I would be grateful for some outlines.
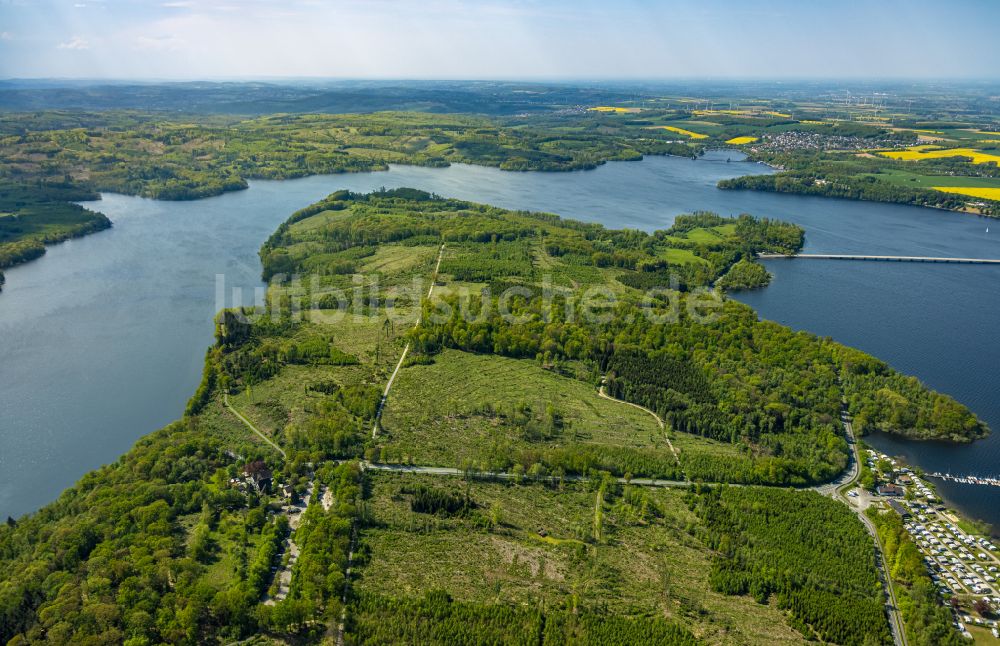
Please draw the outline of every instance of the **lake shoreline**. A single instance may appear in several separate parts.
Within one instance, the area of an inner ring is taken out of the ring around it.
[[[961,329],[975,329],[996,317],[996,305],[983,300],[982,287],[1000,273],[990,265],[925,265],[918,263],[798,263],[794,268],[787,264],[764,261],[775,277],[767,288],[738,295],[738,299],[754,308],[762,318],[838,341],[877,356],[902,373],[915,376],[935,390],[950,395],[968,407],[991,428],[991,435],[971,443],[947,443],[876,433],[865,437],[865,441],[884,453],[899,457],[924,470],[989,476],[996,471],[1000,449],[1000,409],[992,396],[992,384],[997,383],[996,349],[969,339],[960,343],[951,332],[957,324]],[[942,481],[937,487],[944,500],[968,519],[982,520],[996,528],[1000,527],[1000,489]],[[941,245],[957,245],[962,234],[971,241],[981,235],[970,231],[979,228],[975,220],[966,216],[946,220],[955,231],[942,237]],[[1000,255],[988,240],[981,238],[991,258]],[[928,308],[930,298],[937,307]]]
[[[117,193],[113,191],[97,191],[98,198],[90,200],[79,200],[72,203],[86,208],[90,205],[102,203],[105,195],[120,195],[165,202],[197,202],[230,194],[240,193],[249,190],[253,181],[288,181],[316,177],[335,177],[341,175],[384,173],[390,172],[394,167],[433,168],[447,168],[454,165],[465,165],[496,169],[502,172],[517,173],[583,173],[595,171],[605,164],[639,162],[643,161],[647,158],[665,157],[698,161],[703,156],[684,157],[667,153],[661,154],[649,153],[636,160],[601,160],[592,168],[521,170],[511,170],[485,164],[472,164],[465,162],[448,163],[444,166],[427,165],[399,162],[387,163],[384,168],[360,169],[347,169],[337,173],[307,173],[279,179],[251,178],[244,178],[244,185],[239,187],[220,187],[219,192],[187,197],[156,197],[144,195],[140,193]],[[109,225],[67,236],[61,239],[45,243],[42,253],[0,268],[0,293],[5,282],[3,270],[26,264],[44,257],[50,247],[74,239],[96,234],[113,227],[113,222],[109,221]],[[748,163],[761,164],[771,169],[772,167],[763,162],[752,162],[747,158],[732,163]],[[723,152],[727,149],[709,149],[709,151]],[[96,213],[107,216],[98,210]]]
[[[178,418],[200,379],[205,347],[211,343],[216,274],[226,276],[226,286],[254,290],[260,283],[259,246],[290,213],[339,189],[367,192],[382,185],[419,187],[446,196],[515,209],[546,212],[617,228],[661,229],[668,227],[673,215],[703,208],[727,215],[749,212],[778,219],[796,219],[798,213],[821,209],[821,219],[834,222],[844,209],[841,200],[784,196],[732,200],[732,194],[714,188],[720,175],[745,173],[745,168],[726,163],[727,151],[714,151],[701,158],[711,164],[688,164],[686,158],[651,156],[637,165],[605,164],[589,173],[518,173],[460,163],[445,169],[394,164],[386,174],[358,173],[316,176],[293,180],[251,182],[251,189],[191,202],[163,201],[107,194],[104,200],[117,225],[104,236],[88,236],[54,250],[49,262],[17,267],[10,293],[0,294],[0,329],[16,331],[11,343],[23,349],[16,359],[9,348],[1,360],[22,379],[0,397],[0,413],[25,435],[41,438],[45,450],[22,447],[20,440],[0,436],[0,455],[24,456],[10,464],[8,482],[0,484],[0,513],[17,515],[39,509],[85,472],[116,459],[143,436]],[[68,338],[74,349],[66,365],[43,365],[52,354],[46,339]],[[122,300],[117,288],[131,290],[145,302],[142,308],[134,307],[134,295]],[[53,402],[37,401],[42,392],[57,393]],[[62,328],[62,319],[74,321],[71,337]],[[100,404],[111,390],[117,403]],[[62,464],[45,478],[47,464]],[[66,432],[70,441],[49,442]],[[103,450],[90,440],[102,436]],[[151,379],[148,365],[158,366]],[[144,284],[156,287],[146,295]],[[51,316],[65,311],[69,317]]]

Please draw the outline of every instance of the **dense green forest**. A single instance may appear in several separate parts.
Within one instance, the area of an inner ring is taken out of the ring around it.
[[[872,539],[847,507],[813,492],[730,487],[712,489],[691,497],[689,502],[703,521],[704,542],[715,551],[710,579],[714,588],[727,594],[751,595],[760,603],[774,603],[790,612],[793,622],[806,635],[813,635],[821,641],[843,644],[888,644],[892,641],[883,607],[882,588],[877,575]]]
[[[841,151],[827,151],[784,149],[754,151],[753,156],[782,170],[776,174],[748,176],[722,180],[718,184],[719,188],[733,190],[753,190],[905,204],[952,210],[967,210],[974,201],[976,211],[986,215],[1000,216],[1000,202],[934,190],[931,186],[981,186],[984,179],[1000,177],[997,162],[976,164],[961,156],[914,161],[900,161],[869,153],[849,155]],[[956,139],[955,145],[971,141],[973,145],[984,147],[974,140]]]
[[[246,188],[251,179],[284,179],[316,174],[386,170],[390,163],[443,166],[453,163],[479,164],[511,171],[566,171],[592,168],[611,160],[639,160],[645,155],[698,156],[708,147],[726,147],[731,137],[765,141],[750,148],[752,157],[784,169],[779,174],[742,177],[719,182],[720,188],[761,190],[893,202],[957,210],[970,208],[971,197],[932,190],[906,173],[917,169],[924,178],[944,176],[950,186],[962,175],[976,179],[997,177],[996,164],[970,164],[958,158],[903,163],[874,155],[846,156],[835,147],[863,141],[872,148],[894,147],[913,142],[913,132],[855,123],[820,122],[766,110],[745,114],[650,105],[637,112],[603,112],[578,108],[551,112],[552,104],[537,104],[528,116],[477,116],[471,113],[379,112],[352,114],[273,114],[249,118],[218,114],[196,114],[168,118],[159,113],[129,111],[0,113],[0,186],[29,198],[36,206],[20,210],[18,223],[2,232],[0,261],[11,264],[38,256],[46,244],[108,226],[100,215],[65,203],[108,191],[167,200],[197,199]],[[760,268],[746,263],[719,284],[727,290],[761,286],[767,278]],[[679,281],[699,284],[705,281],[704,268],[695,263],[677,274]],[[976,199],[978,212],[995,215],[1000,203]],[[766,139],[790,134],[807,138],[791,145]],[[550,100],[565,100],[573,91],[548,89]],[[297,90],[273,88],[275,96],[296,95]],[[412,104],[413,109],[432,109],[433,102]],[[474,91],[464,99],[483,107]],[[834,150],[814,150],[816,139]],[[391,92],[386,98],[390,106],[400,98]],[[459,95],[439,94],[447,104]],[[590,92],[594,99],[615,93]],[[0,215],[15,212],[0,205]],[[694,139],[677,131],[697,134]]]
[[[905,623],[908,640],[919,646],[958,645],[967,643],[952,628],[952,613],[940,601],[919,549],[913,542],[903,526],[902,518],[893,511],[881,512],[870,507],[866,515],[875,523],[884,552],[884,556],[890,575],[896,583],[896,592]]]
[[[100,190],[167,200],[191,200],[247,188],[248,179],[288,179],[307,175],[387,170],[389,162],[439,167],[455,163],[481,164],[511,171],[566,171],[592,168],[611,160],[636,160],[647,154],[697,156],[700,146],[676,142],[661,133],[635,128],[608,128],[598,114],[572,122],[534,126],[530,122],[506,125],[486,116],[424,114],[412,112],[278,116],[245,119],[231,116],[196,116],[174,120],[146,113],[108,111],[88,112],[0,113],[0,268],[35,258],[44,252],[44,245],[111,226],[104,216],[66,202],[97,199]]]
[[[656,617],[622,617],[529,609],[514,606],[456,602],[444,591],[431,591],[424,598],[403,600],[364,596],[359,604],[351,627],[360,644],[498,644],[589,645],[596,646],[626,643],[640,645],[693,646],[699,642],[690,632],[675,624]]]
[[[316,174],[384,170],[389,163],[441,166],[457,162],[479,164],[510,170],[561,171],[592,168],[607,161],[640,159],[644,154],[696,155],[700,148],[674,142],[664,134],[642,129],[605,129],[597,116],[559,127],[533,127],[530,122],[516,126],[504,125],[488,117],[400,112],[387,113],[265,116],[251,119],[194,117],[182,120],[150,119],[131,113],[104,112],[85,116],[77,127],[65,128],[63,121],[54,120],[53,129],[39,128],[37,115],[12,113],[0,115],[0,178],[20,181],[69,177],[86,188],[164,199],[193,199],[246,188],[246,179],[282,179]]]
[[[67,183],[34,182],[30,183],[11,183],[0,180],[0,270],[44,255],[46,245],[85,235],[110,227],[111,223],[104,215],[82,207],[71,202],[99,199],[99,195],[90,190]],[[0,272],[0,286],[4,282]]]
[[[987,427],[967,414],[967,410],[952,398],[939,393],[929,392],[916,378],[899,374],[882,361],[852,348],[838,346],[835,351],[842,368],[842,383],[855,429],[862,434],[875,430],[898,433],[916,440],[941,439],[957,442],[968,442],[985,436],[990,431]]]
[[[928,189],[901,186],[884,181],[875,176],[855,176],[843,174],[830,178],[805,171],[762,176],[747,176],[721,181],[717,184],[721,189],[740,190],[754,190],[905,204],[953,210],[961,210],[969,200],[961,196]],[[1000,213],[997,206],[989,206],[984,212],[988,214]]]
[[[750,258],[744,257],[730,268],[715,284],[718,287],[729,291],[758,288],[768,286],[772,277],[763,265]]]

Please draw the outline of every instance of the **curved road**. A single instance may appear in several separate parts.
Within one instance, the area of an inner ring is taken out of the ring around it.
[[[814,488],[823,495],[831,495],[845,504],[854,512],[873,538],[876,546],[876,563],[882,584],[887,597],[886,609],[895,646],[907,646],[907,640],[902,617],[895,594],[890,572],[885,561],[884,550],[876,528],[864,512],[850,503],[845,494],[857,480],[860,470],[860,457],[851,422],[845,410],[842,414],[842,420],[849,445],[851,449],[850,456],[852,462],[848,469],[836,481]]]

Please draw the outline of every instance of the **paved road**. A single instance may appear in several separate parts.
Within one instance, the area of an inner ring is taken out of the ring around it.
[[[858,517],[875,540],[877,551],[877,564],[881,581],[888,598],[886,605],[886,610],[890,620],[890,626],[894,642],[898,646],[908,646],[902,616],[898,606],[889,572],[885,562],[883,548],[875,527],[871,520],[862,512],[858,511]]]
[[[850,448],[848,468],[842,472],[840,476],[833,481],[829,483],[815,487],[818,492],[826,496],[834,496],[837,490],[844,485],[852,482],[856,480],[860,472],[860,468],[859,457],[852,424],[845,411],[842,415],[842,421],[845,431],[846,439]]]
[[[833,496],[846,504],[857,516],[874,539],[876,547],[876,563],[882,585],[887,597],[886,609],[894,642],[898,646],[908,646],[903,621],[895,595],[890,573],[885,562],[884,551],[875,526],[862,510],[850,503],[846,496],[849,485],[855,482],[860,472],[860,456],[850,419],[844,410],[841,416],[850,450],[850,466],[835,482],[815,487],[821,494]]]
[[[836,254],[819,254],[801,253],[792,255],[778,254],[759,254],[759,258],[766,259],[795,258],[814,259],[847,260],[890,262],[913,262],[936,263],[979,264],[1000,264],[1000,259],[972,258],[944,257],[904,256]]]
[[[364,470],[444,476],[466,476],[467,472],[457,468],[376,463],[361,461],[361,465]],[[618,483],[654,487],[688,487],[691,483],[687,481],[644,478],[633,478],[629,480],[622,478],[617,478]],[[491,472],[478,471],[467,473],[475,478],[505,480],[537,480],[530,476],[514,474],[509,472]],[[562,476],[562,481],[571,482],[585,482],[589,479],[585,476],[571,475]],[[552,476],[546,476],[538,480],[549,482],[558,482],[559,478]]]

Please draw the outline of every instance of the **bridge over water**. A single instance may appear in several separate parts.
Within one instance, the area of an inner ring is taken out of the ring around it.
[[[805,253],[792,255],[776,254],[758,254],[761,259],[795,258],[812,259],[846,260],[865,261],[896,262],[954,263],[963,264],[1000,264],[1000,259],[969,258],[914,256],[868,255],[836,254],[818,254]]]

